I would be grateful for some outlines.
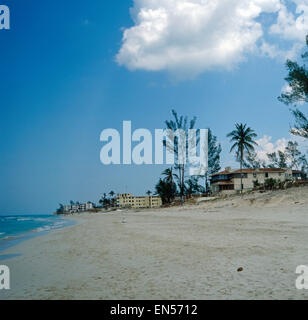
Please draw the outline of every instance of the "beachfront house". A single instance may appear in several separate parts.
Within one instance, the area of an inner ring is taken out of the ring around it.
[[[162,201],[160,197],[158,196],[133,196],[133,195],[129,193],[125,193],[123,194],[118,194],[116,198],[116,201],[117,207],[124,208],[148,208],[159,207],[162,205]]]
[[[94,204],[92,202],[89,202],[85,203],[76,203],[68,205],[63,205],[64,213],[72,213],[85,212],[90,210],[94,208]]]
[[[256,181],[260,184],[264,183],[266,179],[270,179],[271,178],[283,182],[287,180],[291,181],[294,180],[301,179],[301,171],[295,170],[288,168],[283,169],[281,168],[259,168],[257,169],[242,169],[242,187],[243,191],[252,190]],[[231,167],[226,167],[225,170],[212,175],[211,180],[211,190],[214,195],[219,193],[226,194],[231,194],[235,193],[240,192],[241,188],[241,171],[238,169],[232,170]]]

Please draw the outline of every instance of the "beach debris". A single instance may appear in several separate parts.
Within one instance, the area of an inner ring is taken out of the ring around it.
[[[237,270],[237,272],[242,272],[243,271],[243,267],[239,267]]]

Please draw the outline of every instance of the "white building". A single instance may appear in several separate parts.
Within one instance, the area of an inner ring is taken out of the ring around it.
[[[85,212],[90,210],[94,208],[94,206],[92,202],[86,202],[88,203],[76,204],[64,205],[64,213],[70,213]]]
[[[288,168],[284,169],[278,168],[259,168],[257,169],[242,169],[242,190],[245,191],[252,190],[256,181],[260,184],[264,184],[265,180],[271,178],[283,182],[287,180],[291,181],[301,178],[301,171],[295,170]],[[232,170],[229,166],[225,170],[212,175],[211,184],[211,190],[214,194],[221,193],[226,194],[230,194],[240,192],[241,188],[241,171],[238,169]]]

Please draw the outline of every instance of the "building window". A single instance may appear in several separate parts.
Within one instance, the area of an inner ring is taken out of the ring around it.
[[[219,187],[220,191],[229,190],[234,190],[234,185],[233,184],[231,185],[220,185]]]
[[[253,173],[253,177],[256,178],[257,176],[257,174],[255,173]]]
[[[265,178],[268,178],[269,177],[269,173],[267,171],[265,174]]]
[[[235,174],[234,173],[234,178],[241,178],[241,174],[239,173]],[[247,178],[247,173],[242,173],[242,178]]]

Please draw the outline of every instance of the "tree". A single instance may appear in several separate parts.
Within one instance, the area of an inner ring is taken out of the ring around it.
[[[174,183],[174,178],[178,179],[178,175],[174,173],[173,172],[173,168],[171,167],[172,168],[168,168],[163,171],[162,174],[163,175],[165,176],[164,181],[165,181],[172,184]]]
[[[291,130],[290,132],[294,135],[300,136],[306,138],[308,138],[308,120],[306,117],[300,110],[296,109],[297,110],[291,110],[291,111],[295,118],[295,122],[294,126]]]
[[[258,169],[264,167],[262,168],[266,167],[266,165],[265,161],[260,160],[258,157],[257,153],[254,151],[248,153],[245,158],[244,156],[243,167],[245,168]]]
[[[235,149],[236,153],[236,157],[240,159],[240,164],[241,186],[241,194],[243,189],[242,180],[243,176],[242,175],[243,162],[245,153],[250,153],[254,151],[254,145],[258,145],[257,144],[254,140],[257,136],[255,132],[249,127],[247,127],[247,124],[244,124],[240,123],[242,124],[237,124],[235,125],[236,129],[229,133],[227,136],[233,144],[230,150],[230,152],[234,151]]]
[[[187,116],[179,116],[175,110],[172,110],[172,113],[174,120],[167,121],[169,120],[165,120],[166,128],[170,130],[170,133],[167,138],[163,142],[165,147],[170,151],[174,152],[175,160],[176,166],[175,164],[175,169],[178,170],[178,177],[180,193],[182,200],[184,200],[185,182],[185,161],[188,151],[188,130],[194,128],[196,121],[196,117],[189,121]],[[174,135],[176,130],[181,130],[180,140],[184,141],[185,139],[185,144],[179,144],[179,138]],[[199,139],[197,138],[195,142],[196,146],[198,145]]]
[[[195,194],[203,191],[203,187],[198,184],[198,178],[196,177],[191,177],[185,181],[185,194],[190,197],[193,194]]]
[[[299,164],[300,166],[299,159],[300,155],[301,157],[301,153],[298,149],[298,143],[296,142],[289,141],[287,146],[285,150],[285,153],[286,157],[290,163],[290,167],[299,170]]]
[[[206,193],[209,189],[208,181],[212,174],[216,173],[221,169],[220,164],[220,154],[222,150],[221,145],[217,143],[217,137],[213,135],[211,130],[209,128],[208,131],[208,170],[205,174],[204,179],[205,177],[205,191]]]
[[[109,201],[110,203],[114,208],[115,202],[116,199],[114,197],[115,193],[113,190],[109,192],[110,197],[111,199]]]
[[[145,193],[149,196],[152,194],[152,191],[149,190]]]
[[[268,153],[267,156],[269,160],[270,161],[268,166],[271,168],[288,168],[287,161],[287,157],[285,153],[279,150],[278,152]]]
[[[174,183],[172,184],[161,179],[158,180],[160,181],[156,184],[155,188],[156,194],[160,196],[163,204],[170,204],[174,198],[176,194],[177,190],[176,186]]]
[[[275,168],[290,168],[298,170],[302,170],[306,171],[306,165],[307,161],[306,156],[301,153],[299,149],[299,146],[297,142],[289,141],[288,142],[287,146],[284,151],[280,151],[267,154],[267,156],[270,162],[268,167]]]
[[[296,62],[287,59],[286,63],[286,67],[288,71],[288,75],[285,79],[288,85],[288,89],[279,96],[277,99],[287,105],[293,105],[302,104],[308,102],[308,71],[305,64],[301,66]],[[291,129],[291,133],[308,139],[308,121],[306,116],[298,109],[291,111],[295,118],[295,124],[293,129]],[[302,56],[303,61],[306,61],[308,57],[308,52],[305,52]],[[306,45],[308,45],[308,36],[306,36]]]
[[[63,214],[64,212],[64,208],[63,203],[62,205],[60,202],[59,207],[56,211],[57,214]]]
[[[111,203],[110,199],[107,198],[107,194],[105,192],[99,201],[100,204],[106,209]]]

